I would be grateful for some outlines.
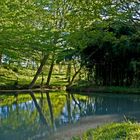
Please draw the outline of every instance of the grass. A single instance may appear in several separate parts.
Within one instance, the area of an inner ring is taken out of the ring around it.
[[[114,123],[105,125],[101,127],[99,127],[95,129],[91,129],[84,133],[81,137],[77,136],[78,137],[73,137],[72,140],[138,140],[140,137],[140,125],[138,123],[124,122],[122,123]]]
[[[13,66],[4,66],[0,67],[0,89],[11,89],[16,88],[15,86],[18,80],[18,87],[27,87],[32,80],[36,72],[36,70],[19,67],[18,69]],[[59,74],[57,68],[58,67],[56,67],[53,72],[50,83],[50,86],[63,86],[67,85],[67,81],[65,77],[66,77],[65,73],[63,74]],[[44,85],[47,80],[47,78],[48,72],[46,67],[44,70],[43,77],[44,75]],[[42,76],[43,75],[40,75],[37,80],[35,84],[37,85],[35,86],[39,86],[41,84]]]
[[[31,69],[24,69],[22,68],[20,69],[16,72],[11,69],[11,68],[0,67],[0,87],[10,87],[14,86],[17,81],[18,81],[18,85],[22,86],[25,85],[29,84],[30,83],[32,79],[34,74],[35,74],[35,72],[30,70]]]
[[[27,68],[11,66],[4,65],[0,67],[0,89],[15,89],[17,85],[17,80],[18,82],[18,87],[24,88],[28,87],[29,84],[32,80],[36,72],[37,71],[30,68]],[[77,92],[77,91],[81,92],[93,92],[112,93],[140,93],[140,88],[124,87],[117,86],[119,87],[113,86],[106,87],[102,86],[96,86],[92,83],[87,81],[81,80],[80,81],[76,81],[75,85],[71,86],[72,87],[67,88],[68,91]],[[54,68],[50,82],[50,85],[52,88],[57,87],[61,89],[65,89],[64,87],[68,84],[66,77],[66,66],[64,67],[62,72],[59,72],[59,67],[56,65]],[[48,67],[45,66],[43,70],[44,80],[44,84],[46,83],[47,79],[48,71]],[[40,75],[37,80],[35,84],[36,87],[39,87],[41,83],[42,77],[42,75]]]
[[[135,94],[140,93],[140,88],[138,87],[126,87],[122,86],[124,87],[120,86],[95,86],[94,84],[87,81],[78,81],[77,83],[66,89],[69,91],[76,92],[74,91],[78,92],[76,91],[83,92],[94,92],[109,93],[137,93]]]

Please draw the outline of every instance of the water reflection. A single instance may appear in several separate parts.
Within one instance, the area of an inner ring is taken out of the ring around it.
[[[100,94],[84,95],[65,93],[48,93],[50,92],[36,94],[31,92],[26,94],[4,95],[0,95],[0,139],[5,140],[9,140],[39,139],[45,136],[49,137],[54,131],[56,131],[63,126],[69,123],[74,123],[78,121],[81,117],[91,116],[96,117],[96,115],[114,114],[130,115],[134,117],[139,118],[140,114],[139,110],[140,102],[140,97],[137,95],[124,95]]]

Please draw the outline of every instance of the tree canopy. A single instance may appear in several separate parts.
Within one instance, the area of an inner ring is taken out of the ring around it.
[[[4,0],[0,2],[0,62],[5,64],[6,60],[21,63],[29,60],[36,63],[40,62],[40,67],[36,74],[36,80],[46,62],[51,58],[53,62],[68,61],[74,59],[83,66],[86,66],[89,73],[89,80],[94,80],[96,84],[107,85],[131,85],[135,83],[135,81],[139,81],[140,43],[139,33],[140,15],[140,2],[137,0],[102,0],[94,1],[90,0],[86,1],[64,0],[23,0]]]

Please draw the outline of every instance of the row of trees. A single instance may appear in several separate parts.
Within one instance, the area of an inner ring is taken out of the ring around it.
[[[97,84],[108,85],[130,85],[137,80],[138,69],[134,70],[134,66],[138,67],[139,59],[139,25],[140,15],[139,8],[140,4],[138,0],[105,0],[91,1],[93,0],[85,1],[61,0],[28,0],[30,1],[22,0],[21,1],[15,0],[12,1],[8,0],[3,0],[0,4],[0,14],[1,12],[0,21],[0,64],[4,62],[3,58],[9,59],[11,63],[15,63],[20,64],[24,62],[29,61],[40,64],[34,77],[29,86],[29,89],[33,87],[38,77],[41,73],[46,62],[50,62],[48,77],[46,84],[49,85],[50,80],[54,64],[64,61],[70,64],[72,60],[81,65],[75,71],[74,77],[69,77],[69,84],[70,86],[81,69],[86,66],[89,72],[89,80],[94,80]],[[130,64],[132,68],[128,69]],[[132,49],[134,52],[130,53]],[[69,69],[70,65],[68,65]]]
[[[94,26],[95,27],[88,32],[89,33],[90,31],[91,36],[95,34],[95,32],[98,32],[98,35],[96,35],[97,40],[93,42],[88,44],[88,45],[83,51],[82,57],[83,61],[87,58],[85,62],[86,65],[89,71],[89,80],[93,80],[93,78],[97,85],[111,85],[124,86],[128,86],[132,85],[136,86],[139,84],[140,76],[140,40],[139,35],[140,37],[139,27],[135,27],[134,24],[131,24],[127,22],[123,24],[120,20],[119,22],[113,22],[108,24],[108,26],[98,28],[98,29]],[[94,52],[94,54],[89,57],[88,56],[92,53],[90,52]]]
[[[94,20],[90,25],[76,32],[72,35],[71,44],[75,44],[75,48],[80,51],[81,65],[86,67],[88,71],[88,78],[86,79],[97,85],[108,86],[114,85],[117,86],[138,86],[140,83],[140,37],[139,39],[140,34],[139,30],[140,30],[139,26],[140,22],[140,15],[139,11],[140,3],[137,1],[114,1],[110,2],[106,1],[102,6],[100,13],[98,10],[98,19]],[[90,18],[88,16],[87,22]]]

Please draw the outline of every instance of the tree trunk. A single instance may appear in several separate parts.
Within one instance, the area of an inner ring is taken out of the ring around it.
[[[50,97],[48,92],[46,92],[47,100],[50,113],[50,118],[54,131],[55,129],[55,123],[54,119],[53,110]]]
[[[54,65],[54,59],[53,57],[49,71],[47,80],[46,85],[46,86],[50,86],[49,85],[51,78],[52,73]]]
[[[73,76],[71,80],[67,86],[67,87],[71,86],[74,80],[77,75],[81,70],[83,65],[82,65]]]
[[[67,86],[67,87],[71,86],[74,80],[77,75],[81,70],[84,65],[84,63],[81,63],[81,64],[80,68],[76,71],[71,80]],[[90,54],[87,58],[88,59],[96,53],[99,49],[98,47],[95,51]]]
[[[40,118],[43,124],[46,125],[47,128],[49,128],[49,126],[43,113],[40,107],[37,102],[33,92],[31,92],[30,95],[32,98],[36,108],[40,116]]]
[[[71,111],[71,97],[69,92],[66,97],[67,105],[68,118],[68,119],[69,124],[72,120]]]
[[[0,66],[2,63],[2,53],[0,51]]]
[[[45,55],[42,60],[40,65],[32,81],[29,85],[29,88],[32,88],[34,85],[38,77],[42,71],[43,67],[45,64],[47,60],[48,56],[49,55]]]
[[[70,83],[71,77],[71,62],[68,63],[67,71],[67,75],[68,83]]]
[[[44,76],[42,71],[41,75],[42,77],[40,86],[42,87],[40,88],[43,88]]]

